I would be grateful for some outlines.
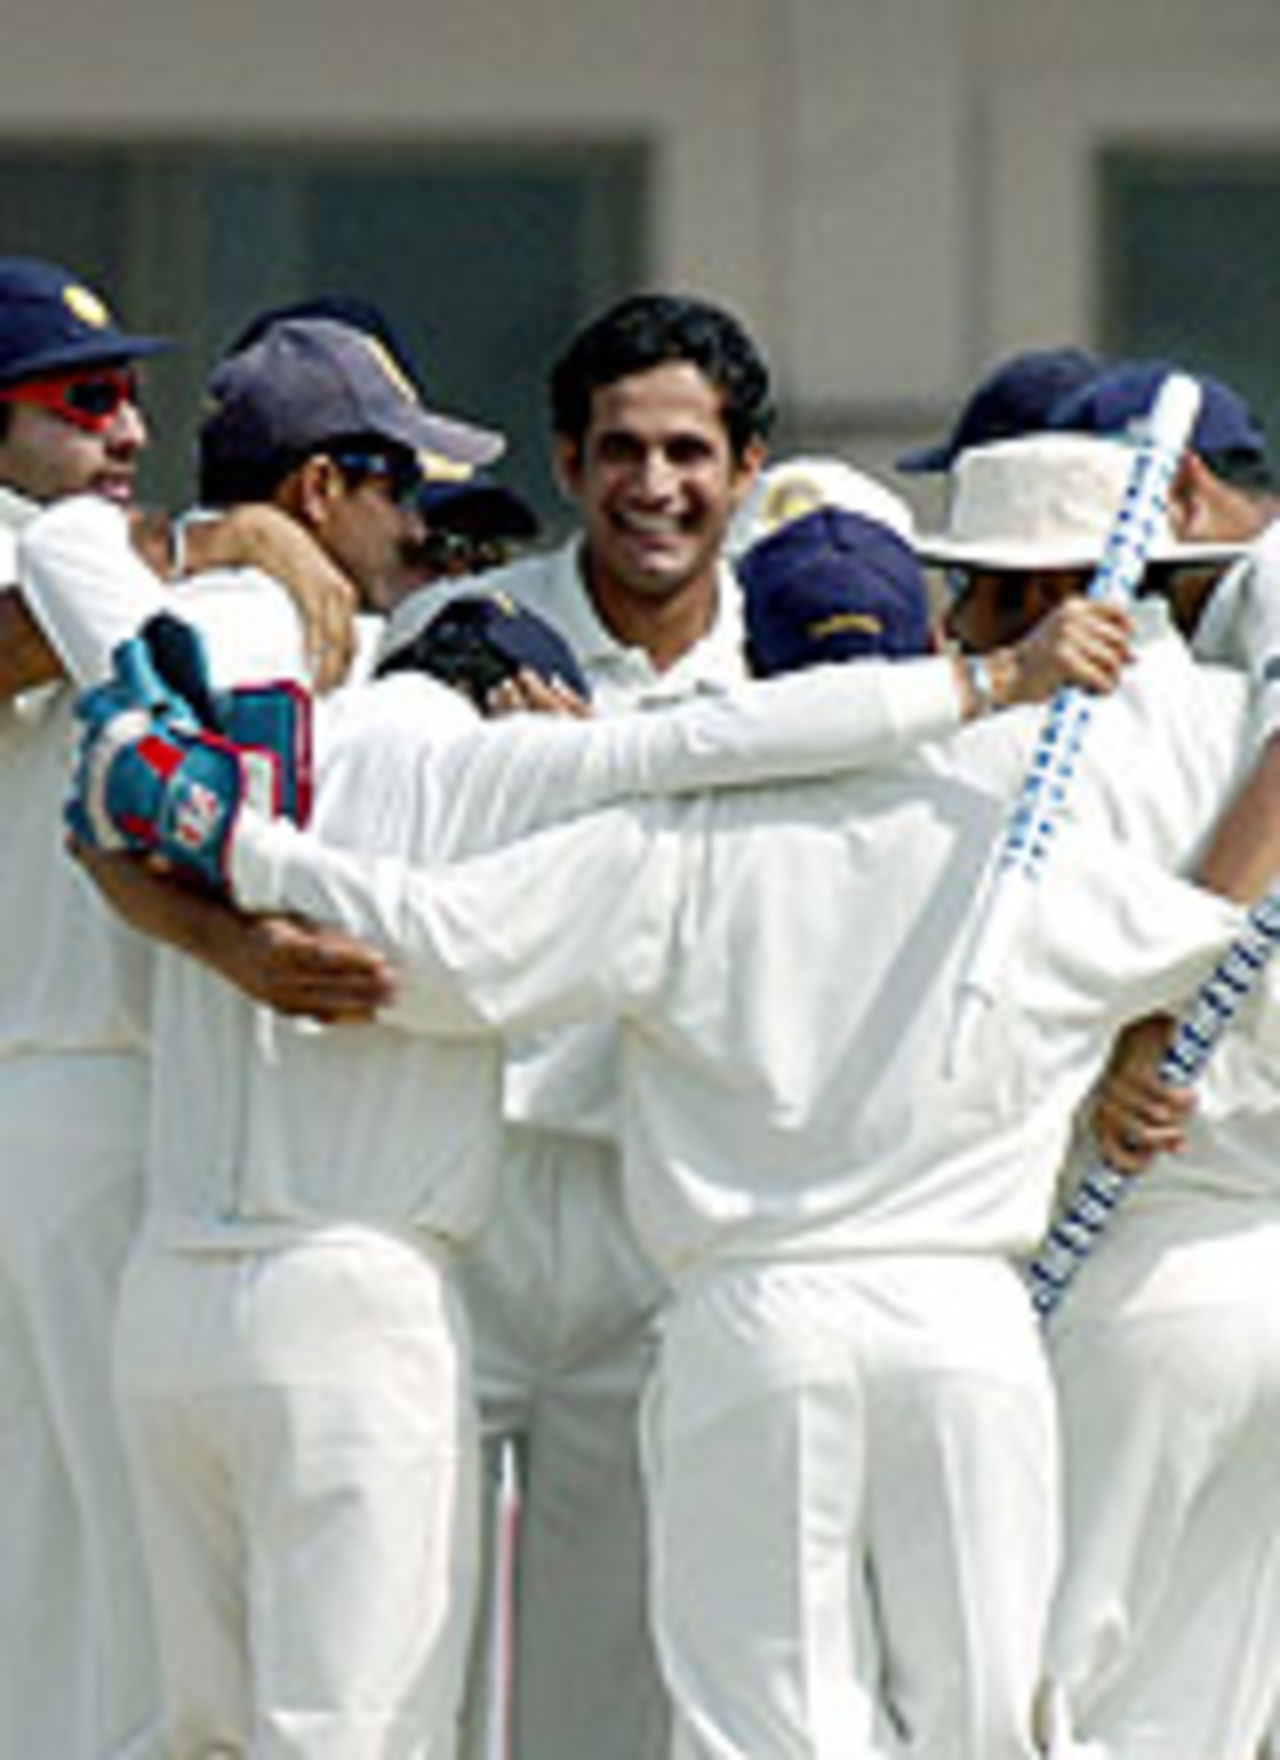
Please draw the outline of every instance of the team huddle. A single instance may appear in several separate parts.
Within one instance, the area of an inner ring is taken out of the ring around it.
[[[0,787],[11,835],[0,985],[0,1462],[0,1754],[42,1760],[297,1756],[387,1760],[1262,1760],[1280,1714],[1280,1339],[1267,1303],[1280,1262],[1276,982],[1260,955],[1233,991],[1192,1088],[1169,1079],[1174,1024],[1241,939],[1280,866],[1280,500],[1248,405],[1205,377],[1147,504],[1131,599],[1092,592],[1153,449],[1150,410],[1171,368],[1054,348],[1014,357],[977,386],[947,439],[898,463],[945,476],[946,520],[925,533],[893,489],[837,458],[767,458],[774,397],[763,355],[734,315],[695,297],[638,293],[583,326],[550,371],[553,464],[578,528],[555,548],[494,472],[503,436],[430,408],[381,313],[335,296],[261,314],[213,367],[198,437],[198,509],[145,519],[134,506],[140,362],[167,345],[123,330],[96,296],[52,263],[0,258]],[[1033,880],[1000,904],[999,961],[956,1032],[1008,831],[1064,702],[1080,709]],[[1127,1193],[1045,1323],[1029,1296],[1026,1267],[1098,1154]]]

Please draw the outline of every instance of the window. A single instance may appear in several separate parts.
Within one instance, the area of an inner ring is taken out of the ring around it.
[[[1280,142],[1274,150],[1215,151],[1112,149],[1101,155],[1101,265],[1100,343],[1109,352],[1170,358],[1220,378],[1244,395],[1268,429],[1274,462],[1280,467],[1280,349],[1277,345],[1277,320],[1280,315]]]
[[[177,505],[192,495],[192,445],[201,383],[211,363],[257,309],[323,291],[359,294],[384,308],[419,366],[430,401],[508,431],[512,445],[503,473],[551,520],[563,513],[547,468],[546,374],[554,355],[583,317],[635,286],[646,256],[646,154],[629,141],[570,144],[382,147],[110,146],[0,150],[0,238],[6,251],[53,257],[104,288],[127,326],[175,335],[185,346],[153,368],[147,403],[157,438],[143,483],[147,496]]]

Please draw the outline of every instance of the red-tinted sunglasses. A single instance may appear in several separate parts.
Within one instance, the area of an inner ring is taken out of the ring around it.
[[[132,368],[98,368],[81,373],[36,380],[0,389],[0,401],[30,404],[54,413],[77,427],[89,432],[100,432],[109,427],[125,404],[137,404],[139,394],[138,376]]]

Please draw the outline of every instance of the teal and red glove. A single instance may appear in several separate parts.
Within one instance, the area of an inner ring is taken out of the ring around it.
[[[312,808],[311,697],[293,681],[278,681],[219,690],[213,686],[200,632],[176,616],[162,612],[147,620],[135,641],[121,645],[113,656],[116,677],[144,705],[166,721],[187,722],[224,737],[235,746],[269,754],[276,762],[267,768],[275,783],[275,797],[255,801],[263,810],[305,824]]]
[[[200,634],[177,618],[161,613],[114,651],[112,677],[82,695],[75,711],[84,728],[66,819],[74,838],[92,848],[154,852],[208,884],[225,890],[230,840],[237,814],[247,802],[267,814],[305,822],[311,803],[310,701],[304,690],[290,682],[217,691],[212,686]]]
[[[86,724],[66,819],[73,837],[92,849],[155,853],[164,857],[176,868],[220,892],[229,892],[228,854],[236,818],[251,792],[250,756],[218,735],[158,718],[137,707],[120,709],[98,693],[93,703],[83,699],[80,712]]]

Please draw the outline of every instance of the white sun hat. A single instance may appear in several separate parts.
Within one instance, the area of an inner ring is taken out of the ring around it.
[[[944,531],[920,535],[916,544],[924,560],[950,566],[1011,570],[1094,567],[1099,561],[1125,495],[1134,457],[1131,443],[1075,434],[1041,433],[973,448],[960,455],[953,466],[947,523]],[[1174,535],[1166,516],[1149,553],[1151,562],[1208,563],[1227,560],[1242,553],[1241,544],[1181,542]]]
[[[914,518],[907,502],[875,478],[836,457],[825,455],[801,455],[766,465],[732,521],[726,545],[729,555],[737,556],[784,525],[822,506],[855,513],[884,525],[910,543],[914,537]]]

